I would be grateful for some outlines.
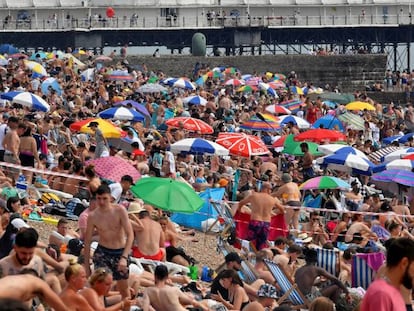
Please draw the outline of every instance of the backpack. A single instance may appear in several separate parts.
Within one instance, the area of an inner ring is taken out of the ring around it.
[[[66,208],[66,207],[63,203],[59,202],[54,202],[56,203],[52,203],[46,204],[43,210],[43,212],[53,215],[67,217]]]
[[[67,216],[74,217],[79,217],[80,215],[86,208],[85,206],[79,198],[73,198],[66,203],[66,212]]]

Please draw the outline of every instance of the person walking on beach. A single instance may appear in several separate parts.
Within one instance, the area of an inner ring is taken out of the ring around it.
[[[386,264],[385,270],[381,278],[379,278],[370,285],[363,299],[361,307],[361,311],[380,311],[384,310],[402,311],[406,311],[406,305],[400,291],[401,285],[411,290],[413,286],[414,270],[414,241],[407,238],[401,238],[393,240],[387,249]]]
[[[131,248],[133,240],[133,230],[126,211],[124,207],[119,205],[114,205],[110,202],[112,201],[110,188],[106,185],[100,185],[96,192],[96,200],[97,208],[90,213],[87,220],[87,225],[84,243],[85,243],[85,270],[88,276],[91,274],[90,263],[90,251],[92,238],[95,228],[99,236],[99,243],[94,253],[93,260],[95,268],[105,267],[111,271],[123,298],[129,297],[128,284],[129,273],[128,266],[128,258]]]
[[[285,213],[284,207],[277,198],[272,197],[270,194],[272,190],[271,184],[267,182],[263,182],[261,192],[255,192],[239,202],[238,209],[250,203],[251,214],[248,229],[248,240],[253,241],[257,250],[267,247],[267,238],[269,233],[271,217],[273,216],[274,210],[278,210],[278,213]]]
[[[87,126],[94,132],[95,136],[96,145],[95,154],[95,158],[105,157],[109,156],[109,152],[108,143],[102,132],[99,128],[99,126],[98,122],[93,121]]]

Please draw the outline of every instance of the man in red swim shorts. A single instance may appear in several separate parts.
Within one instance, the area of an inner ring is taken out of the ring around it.
[[[134,232],[136,242],[132,248],[132,256],[138,258],[143,258],[161,261],[165,261],[165,250],[164,245],[165,241],[163,232],[160,224],[152,219],[148,211],[143,207],[131,204],[128,211]]]

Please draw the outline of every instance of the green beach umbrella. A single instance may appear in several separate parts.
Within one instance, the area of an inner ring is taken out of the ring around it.
[[[143,200],[146,203],[166,211],[192,214],[200,209],[204,203],[204,202],[188,184],[168,178],[150,177],[142,178],[131,188],[132,193]]]
[[[308,96],[312,99],[316,99],[316,97],[320,97],[322,101],[326,100],[335,102],[339,104],[347,104],[355,100],[355,96],[353,94],[349,93],[344,93],[326,92],[328,93],[316,94],[311,94]]]
[[[284,153],[296,156],[303,156],[304,153],[301,151],[300,144],[303,142],[298,142],[294,140],[294,136],[295,135],[291,134],[286,137],[284,144],[284,148],[281,153]],[[311,142],[307,142],[307,143],[309,147],[309,152],[313,155],[323,155],[323,153],[319,152],[318,149],[318,144]]]

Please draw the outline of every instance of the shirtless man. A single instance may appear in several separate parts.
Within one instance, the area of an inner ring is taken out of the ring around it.
[[[303,158],[302,166],[303,180],[305,181],[313,177],[314,177],[313,162],[313,156],[309,151],[309,145],[305,142],[300,144],[301,151],[304,153]]]
[[[167,267],[163,265],[160,265],[155,268],[155,286],[146,289],[144,293],[143,309],[144,311],[155,310],[160,311],[164,310],[173,311],[184,311],[188,310],[182,305],[191,305],[194,307],[200,308],[203,310],[209,310],[208,308],[199,302],[187,295],[183,292],[177,287],[173,286],[168,286],[166,283],[168,279],[168,271]]]
[[[272,194],[272,196],[276,197],[281,200],[283,204],[294,207],[301,207],[301,194],[298,185],[292,181],[292,176],[288,173],[284,173],[281,178],[284,184],[279,187],[277,191]],[[290,226],[297,231],[299,228],[299,209],[287,208],[285,215],[285,220],[286,224],[290,229]]]
[[[135,236],[135,240],[139,243],[133,247],[133,256],[137,258],[143,258],[161,261],[161,260],[165,260],[165,239],[163,231],[161,225],[150,217],[150,213],[143,207],[133,212],[138,214],[138,217],[134,217],[132,213],[130,217],[133,217],[132,224]]]
[[[284,213],[285,209],[278,199],[271,196],[270,194],[272,190],[271,184],[267,182],[263,182],[261,192],[254,192],[239,202],[238,208],[240,208],[249,203],[250,203],[251,209],[249,225],[248,240],[253,241],[257,250],[267,247],[267,239],[269,232],[271,217],[275,214],[275,210],[278,210],[278,213]]]
[[[24,123],[18,123],[9,123],[10,130],[5,136],[3,142],[3,146],[5,151],[4,156],[4,161],[9,163],[16,164],[20,165],[19,152],[20,140],[20,136],[25,132],[27,127]],[[9,168],[8,171],[10,175],[8,176],[17,180],[19,173],[18,169]]]
[[[105,267],[111,270],[111,271],[123,298],[129,297],[128,282],[129,273],[128,266],[128,258],[131,248],[133,240],[133,230],[126,211],[124,207],[111,204],[111,191],[107,185],[100,185],[96,192],[96,200],[97,208],[90,212],[87,221],[87,225],[84,243],[85,243],[84,253],[85,255],[85,270],[88,276],[91,272],[90,267],[90,248],[94,229],[96,229],[99,236],[99,244],[94,253],[93,259],[95,268]]]
[[[0,298],[7,298],[25,302],[29,305],[34,297],[39,297],[50,307],[57,311],[67,311],[67,308],[59,298],[48,285],[47,283],[40,279],[34,276],[27,274],[19,275],[8,276],[1,279],[0,286]]]

